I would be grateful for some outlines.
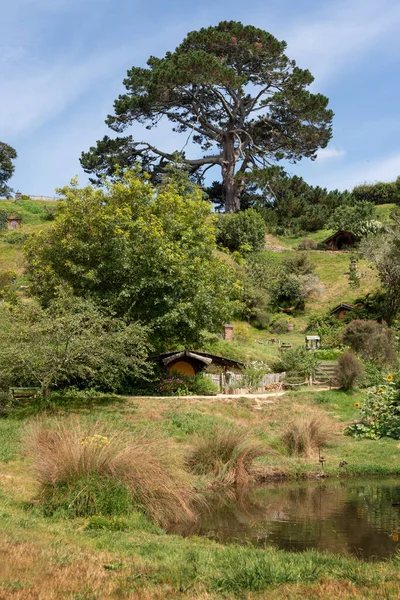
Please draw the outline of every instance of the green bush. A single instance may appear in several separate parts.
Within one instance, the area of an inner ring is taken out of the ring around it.
[[[296,348],[287,350],[283,353],[281,355],[280,359],[274,364],[274,371],[290,373],[292,372],[296,373],[304,378],[310,377],[319,365],[320,361],[313,351],[308,351],[302,347],[298,347]]]
[[[217,235],[217,242],[219,246],[227,248],[232,252],[236,251],[243,252],[250,252],[259,250],[263,248],[265,244],[265,238],[266,228],[265,223],[261,215],[253,208],[233,214],[228,214],[220,215],[217,224],[218,228]]]
[[[364,378],[364,370],[362,364],[351,350],[347,350],[339,357],[337,365],[335,369],[335,378],[340,387],[346,390],[352,389],[362,382]]]
[[[284,333],[288,331],[287,320],[284,318],[278,318],[272,322],[269,328],[269,332],[276,334],[280,334]]]
[[[259,308],[255,308],[252,312],[250,319],[251,319],[251,324],[258,329],[262,330],[266,330],[269,326],[271,321],[271,315],[263,309]]]
[[[319,359],[317,360],[326,361],[334,361],[338,359],[338,358],[341,354],[341,350],[334,348],[330,348],[332,349],[319,349],[314,352],[316,357]]]
[[[193,379],[192,386],[189,382],[189,388],[191,392],[197,395],[212,396],[216,395],[219,391],[219,387],[213,380],[206,376],[201,374],[197,374]]]
[[[3,237],[3,241],[4,241],[9,244],[17,245],[21,245],[23,244],[29,239],[30,235],[27,233],[25,233],[17,231],[10,231]]]

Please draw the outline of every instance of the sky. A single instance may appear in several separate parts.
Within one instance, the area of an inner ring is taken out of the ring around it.
[[[229,0],[203,0],[197,3],[181,0],[154,0],[148,3],[134,0],[0,0],[2,33],[0,40],[0,140],[13,146],[18,152],[15,173],[9,185],[25,194],[52,196],[57,188],[67,184],[77,174],[82,185],[87,183],[87,176],[80,167],[79,155],[106,134],[112,134],[103,121],[112,112],[113,102],[124,89],[122,81],[131,66],[144,66],[151,54],[160,57],[180,44],[187,32],[212,25],[224,20],[235,20],[264,29],[288,44],[286,53],[302,67],[310,70],[315,78],[311,91],[327,94],[334,113],[333,136],[328,148],[319,151],[317,161],[304,160],[287,168],[290,173],[303,176],[308,183],[334,189],[346,189],[363,182],[392,181],[400,174],[400,77],[400,4],[399,0]],[[182,139],[172,132],[169,123],[161,123],[157,130],[149,132],[138,127],[133,132],[135,139],[156,141],[159,148],[171,151],[182,148]]]

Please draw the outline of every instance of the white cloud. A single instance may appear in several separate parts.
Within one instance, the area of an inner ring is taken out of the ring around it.
[[[307,181],[314,185],[321,185],[330,189],[351,189],[356,186],[363,183],[373,183],[379,181],[389,182],[395,180],[400,174],[400,152],[383,158],[378,158],[370,161],[349,163],[342,168],[331,169],[327,171],[316,173],[307,177]]]
[[[332,159],[339,159],[343,158],[346,154],[346,151],[341,149],[337,149],[333,147],[327,147],[329,148],[325,148],[318,150],[317,155],[317,162],[324,162],[328,161]]]
[[[395,0],[336,0],[322,5],[324,9],[311,18],[307,14],[307,21],[290,26],[285,32],[285,38],[288,43],[288,53],[290,57],[295,57],[300,66],[309,67],[319,84],[344,67],[347,71],[349,66],[362,58],[373,46],[385,39],[386,44],[391,36],[397,36],[400,23],[400,4]]]

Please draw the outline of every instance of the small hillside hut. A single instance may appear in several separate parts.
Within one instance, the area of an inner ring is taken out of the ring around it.
[[[348,313],[354,311],[355,309],[354,307],[345,303],[340,304],[330,311],[330,315],[335,317],[340,320],[343,320]]]
[[[185,350],[181,351],[177,351],[156,355],[149,358],[149,360],[165,367],[169,373],[175,373],[188,376],[194,376],[206,367],[211,364],[222,367],[225,372],[228,369],[233,369],[240,370],[243,364],[239,362],[211,354],[200,352],[195,352]]]
[[[348,231],[338,231],[332,235],[321,243],[327,246],[328,250],[333,251],[338,251],[347,248],[353,247],[358,240],[357,236],[353,233]]]
[[[7,219],[7,226],[8,230],[15,230],[19,228],[21,223],[21,217],[17,216],[9,216]]]

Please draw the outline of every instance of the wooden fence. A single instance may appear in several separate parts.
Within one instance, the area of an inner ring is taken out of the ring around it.
[[[220,390],[230,388],[234,390],[233,393],[244,393],[245,386],[243,383],[243,387],[240,385],[243,380],[243,374],[232,373],[227,376],[223,372],[219,374],[205,374],[205,376],[214,381]],[[265,392],[265,387],[268,385],[281,382],[285,378],[285,373],[273,373],[271,374],[265,374],[260,382],[260,384],[255,393]]]

